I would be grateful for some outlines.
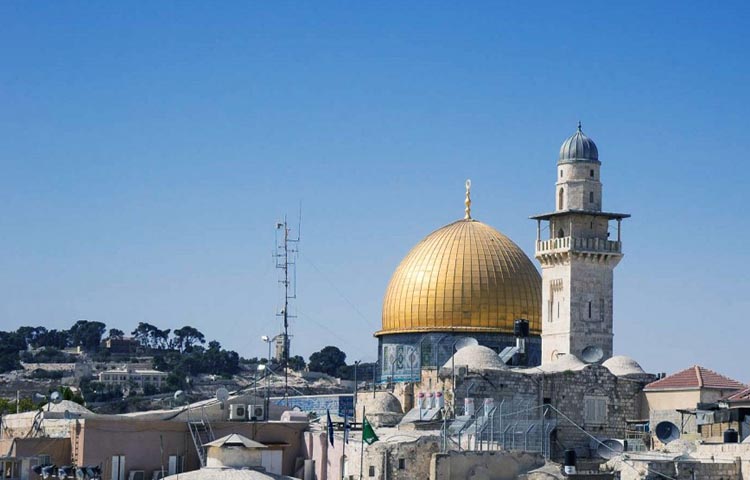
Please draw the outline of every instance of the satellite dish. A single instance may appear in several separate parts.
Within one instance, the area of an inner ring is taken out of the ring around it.
[[[603,439],[597,448],[597,454],[602,458],[608,460],[615,457],[624,452],[625,448],[625,445],[623,440],[609,438],[610,439]]]
[[[662,421],[657,424],[655,430],[656,437],[663,443],[666,444],[672,441],[680,438],[681,434],[679,428],[674,423],[667,421]]]
[[[216,398],[221,402],[225,402],[229,397],[229,393],[227,389],[223,387],[220,388],[216,390]]]
[[[596,363],[600,361],[604,356],[604,352],[600,347],[596,346],[588,346],[583,349],[581,355],[581,359],[586,363]]]
[[[217,389],[215,394],[216,398],[220,403],[221,404],[220,406],[223,411],[225,403],[227,401],[229,397],[229,393],[227,389],[223,387],[219,387],[221,388]]]
[[[178,404],[182,404],[186,402],[186,395],[184,391],[182,390],[177,390],[174,394],[173,398]]]
[[[62,396],[59,391],[55,391],[51,393],[50,397],[50,401],[54,404],[58,404],[63,400]]]
[[[463,337],[461,338],[460,338],[456,341],[455,346],[456,351],[469,346],[474,346],[479,345],[479,344],[478,340],[472,337]]]

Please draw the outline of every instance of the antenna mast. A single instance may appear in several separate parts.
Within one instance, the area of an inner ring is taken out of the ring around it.
[[[299,243],[299,226],[296,238],[292,238],[291,231],[285,215],[284,221],[276,224],[276,251],[274,254],[276,261],[276,268],[282,270],[282,277],[278,282],[284,286],[284,304],[282,310],[275,315],[282,317],[283,323],[283,332],[281,335],[283,340],[282,353],[282,367],[284,371],[284,395],[287,406],[289,406],[288,385],[288,368],[290,343],[289,338],[289,319],[297,317],[289,314],[289,301],[296,298],[296,256],[298,252],[298,248],[295,244]],[[283,235],[282,239],[278,238],[280,230]]]

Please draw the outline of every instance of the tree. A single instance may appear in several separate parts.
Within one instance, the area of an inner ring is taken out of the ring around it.
[[[122,330],[115,328],[111,328],[108,334],[108,338],[113,339],[121,339],[124,337],[124,333]]]
[[[67,330],[59,330],[53,329],[39,334],[32,345],[38,348],[45,347],[50,347],[62,350],[70,346],[71,342],[70,332]]]
[[[155,349],[166,349],[169,345],[169,335],[171,331],[170,329],[162,330],[155,326],[145,322],[139,322],[137,328],[131,333],[134,337],[142,346]]]
[[[346,354],[338,348],[334,346],[326,346],[321,351],[313,353],[310,357],[308,367],[310,371],[325,373],[332,376],[336,375],[338,368],[346,365]]]
[[[75,346],[80,346],[87,351],[95,351],[99,349],[102,337],[106,331],[106,326],[104,323],[95,321],[79,320],[70,328],[70,336],[74,347]]]
[[[305,369],[306,363],[303,357],[298,355],[289,358],[288,363],[288,367],[295,371],[301,371]]]
[[[195,328],[190,326],[185,326],[181,328],[174,330],[174,344],[176,348],[182,352],[188,352],[198,343],[205,344],[205,336]]]

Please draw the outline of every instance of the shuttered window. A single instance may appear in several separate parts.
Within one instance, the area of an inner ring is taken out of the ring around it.
[[[595,397],[585,397],[585,406],[584,415],[585,423],[589,425],[598,425],[605,424],[607,419],[607,397]]]

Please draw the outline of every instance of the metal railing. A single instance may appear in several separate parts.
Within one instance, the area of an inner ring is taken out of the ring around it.
[[[552,252],[556,250],[562,250],[569,249],[574,251],[587,252],[596,252],[621,253],[621,242],[607,240],[596,238],[581,238],[569,236],[536,241],[536,253]]]

